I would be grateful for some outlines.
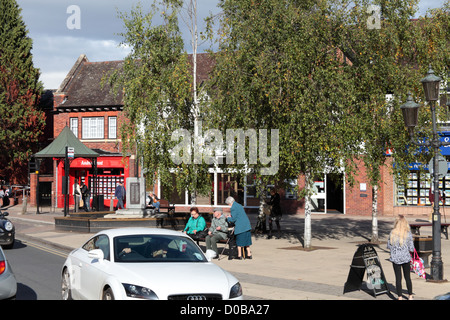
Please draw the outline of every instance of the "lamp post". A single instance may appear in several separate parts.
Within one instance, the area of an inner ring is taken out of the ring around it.
[[[430,107],[432,116],[433,136],[432,141],[418,142],[412,140],[414,144],[421,146],[427,146],[432,148],[434,153],[433,162],[433,174],[434,200],[432,224],[433,244],[431,267],[430,271],[431,275],[430,281],[438,282],[447,281],[443,279],[443,264],[441,254],[441,220],[439,206],[439,186],[438,159],[440,147],[449,144],[440,141],[438,137],[436,121],[436,115],[435,104],[439,97],[439,86],[442,78],[435,76],[430,64],[428,72],[425,78],[421,79],[425,94],[426,101],[430,103]],[[410,94],[409,94],[407,102],[400,107],[403,113],[404,120],[412,139],[414,128],[417,124],[419,105],[414,102]]]

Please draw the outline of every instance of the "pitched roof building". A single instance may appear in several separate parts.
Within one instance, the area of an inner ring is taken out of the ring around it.
[[[123,112],[123,93],[120,89],[116,94],[108,83],[108,76],[114,71],[121,70],[124,61],[112,61],[90,62],[85,54],[81,54],[59,87],[53,94],[53,135],[56,139],[67,126],[82,144],[98,153],[97,163],[98,169],[98,186],[99,196],[103,197],[105,206],[109,207],[117,181],[125,182],[129,176],[137,176],[139,171],[135,155],[131,154],[123,154],[122,146],[118,131],[121,123],[125,120]],[[77,157],[70,163],[70,171],[69,192],[75,180],[86,183],[92,190],[94,173],[90,162]],[[63,207],[62,182],[64,161],[54,157],[53,180],[47,178],[44,183],[40,178],[41,184],[51,184],[53,197],[52,206]],[[208,75],[213,66],[213,62],[207,54],[197,54],[197,84],[201,85]],[[30,205],[35,204],[35,195],[31,195]],[[36,180],[34,176],[31,180],[31,191]],[[70,205],[73,205],[73,197],[70,197]],[[188,58],[192,61],[192,55]],[[45,189],[51,188],[44,186]]]

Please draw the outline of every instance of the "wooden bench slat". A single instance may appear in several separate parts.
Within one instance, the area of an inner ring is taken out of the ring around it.
[[[420,228],[423,227],[427,226],[431,226],[434,225],[430,222],[431,223],[410,223],[410,225],[412,232],[416,235],[420,235]],[[441,233],[443,233],[446,237],[447,241],[448,239],[448,226],[450,226],[450,223],[441,223]]]

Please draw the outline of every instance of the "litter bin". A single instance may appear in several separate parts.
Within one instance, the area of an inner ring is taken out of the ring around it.
[[[433,248],[433,240],[431,236],[414,236],[413,240],[415,248],[420,258],[422,258],[424,262],[424,267],[426,268],[430,267],[429,264],[429,256],[431,255]]]
[[[105,211],[104,206],[104,195],[98,195],[93,197],[93,206],[96,210],[97,211]]]

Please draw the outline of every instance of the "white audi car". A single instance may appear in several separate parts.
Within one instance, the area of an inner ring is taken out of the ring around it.
[[[71,252],[66,260],[62,269],[62,299],[67,300],[73,299],[106,300],[142,299],[155,300],[187,300],[242,299],[242,289],[238,280],[232,275],[210,261],[210,257],[204,254],[197,244],[191,238],[180,232],[171,230],[146,228],[123,228],[106,230],[98,233],[89,240],[81,247]]]

